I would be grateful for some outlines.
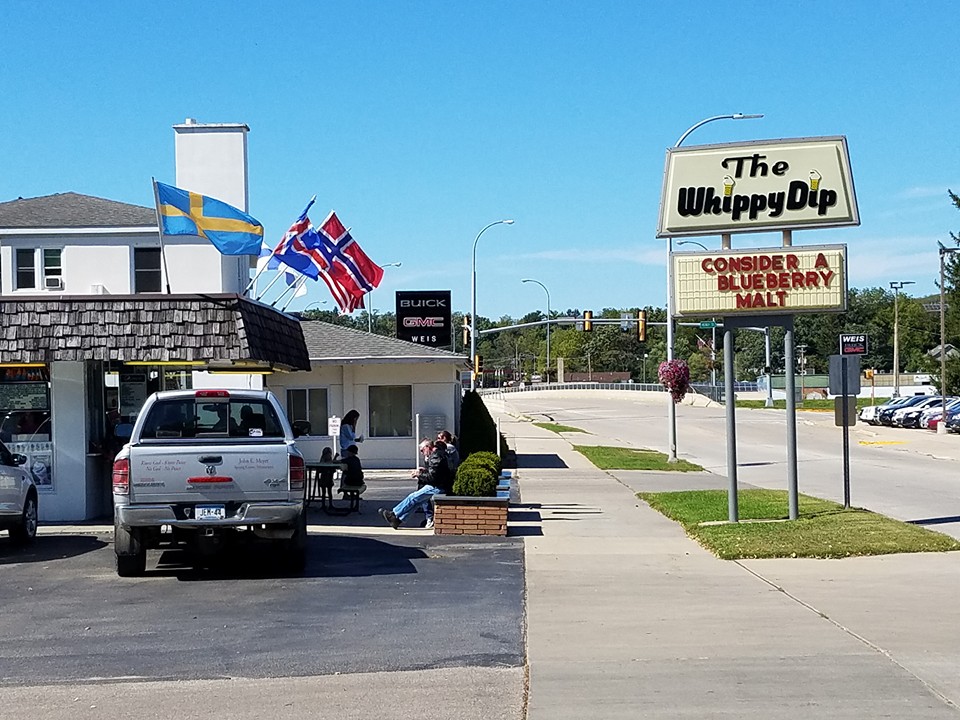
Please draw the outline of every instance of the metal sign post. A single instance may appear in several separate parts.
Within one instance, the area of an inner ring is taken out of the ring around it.
[[[849,431],[849,426],[856,422],[856,414],[850,411],[850,399],[856,397],[860,391],[860,351],[866,351],[866,336],[856,336],[863,339],[855,343],[854,354],[830,355],[830,392],[836,395],[835,404],[837,423],[842,426],[843,446],[843,465],[844,509],[850,509]],[[841,338],[841,349],[844,342]]]

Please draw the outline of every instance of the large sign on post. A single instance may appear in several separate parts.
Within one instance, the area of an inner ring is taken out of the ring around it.
[[[740,251],[722,250],[715,252],[681,252],[671,254],[671,289],[675,317],[786,314],[809,312],[845,311],[847,298],[846,245],[823,245],[819,246],[765,248]]]
[[[396,291],[397,338],[439,349],[451,345],[451,291]]]
[[[846,140],[837,136],[670,148],[667,153],[657,237],[712,235],[731,233],[860,225]]]

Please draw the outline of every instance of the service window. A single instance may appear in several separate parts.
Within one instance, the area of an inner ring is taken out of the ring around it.
[[[408,385],[395,385],[391,386],[370,386],[369,391],[369,436],[374,437],[412,437],[413,433],[412,398],[412,387]]]

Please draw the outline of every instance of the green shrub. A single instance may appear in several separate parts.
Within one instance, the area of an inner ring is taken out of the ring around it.
[[[501,476],[502,462],[499,456],[494,453],[485,451],[478,451],[469,456],[465,462],[471,465],[475,464],[481,466],[488,467],[497,477]]]
[[[453,486],[453,495],[476,497],[495,497],[498,481],[498,474],[494,474],[491,468],[478,462],[473,464],[466,462],[459,466]]]
[[[496,453],[497,447],[497,434],[496,425],[479,394],[475,391],[469,391],[464,394],[461,406],[460,433],[459,451],[462,459],[466,460],[471,454],[481,451]]]

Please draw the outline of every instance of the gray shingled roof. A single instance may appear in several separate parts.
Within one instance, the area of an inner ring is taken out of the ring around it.
[[[270,307],[238,295],[219,294],[215,295],[58,296],[54,298],[0,297],[0,363],[100,360],[171,362],[176,360],[210,362],[219,365],[248,362],[267,363],[286,369],[309,370],[310,364],[299,322]]]
[[[467,361],[466,356],[390,337],[374,334],[324,322],[304,320],[300,322],[310,359],[313,364],[334,364],[402,362],[441,362],[462,363]]]
[[[0,204],[0,230],[24,228],[132,227],[157,227],[155,208],[143,207],[71,192],[33,198],[22,198]]]

